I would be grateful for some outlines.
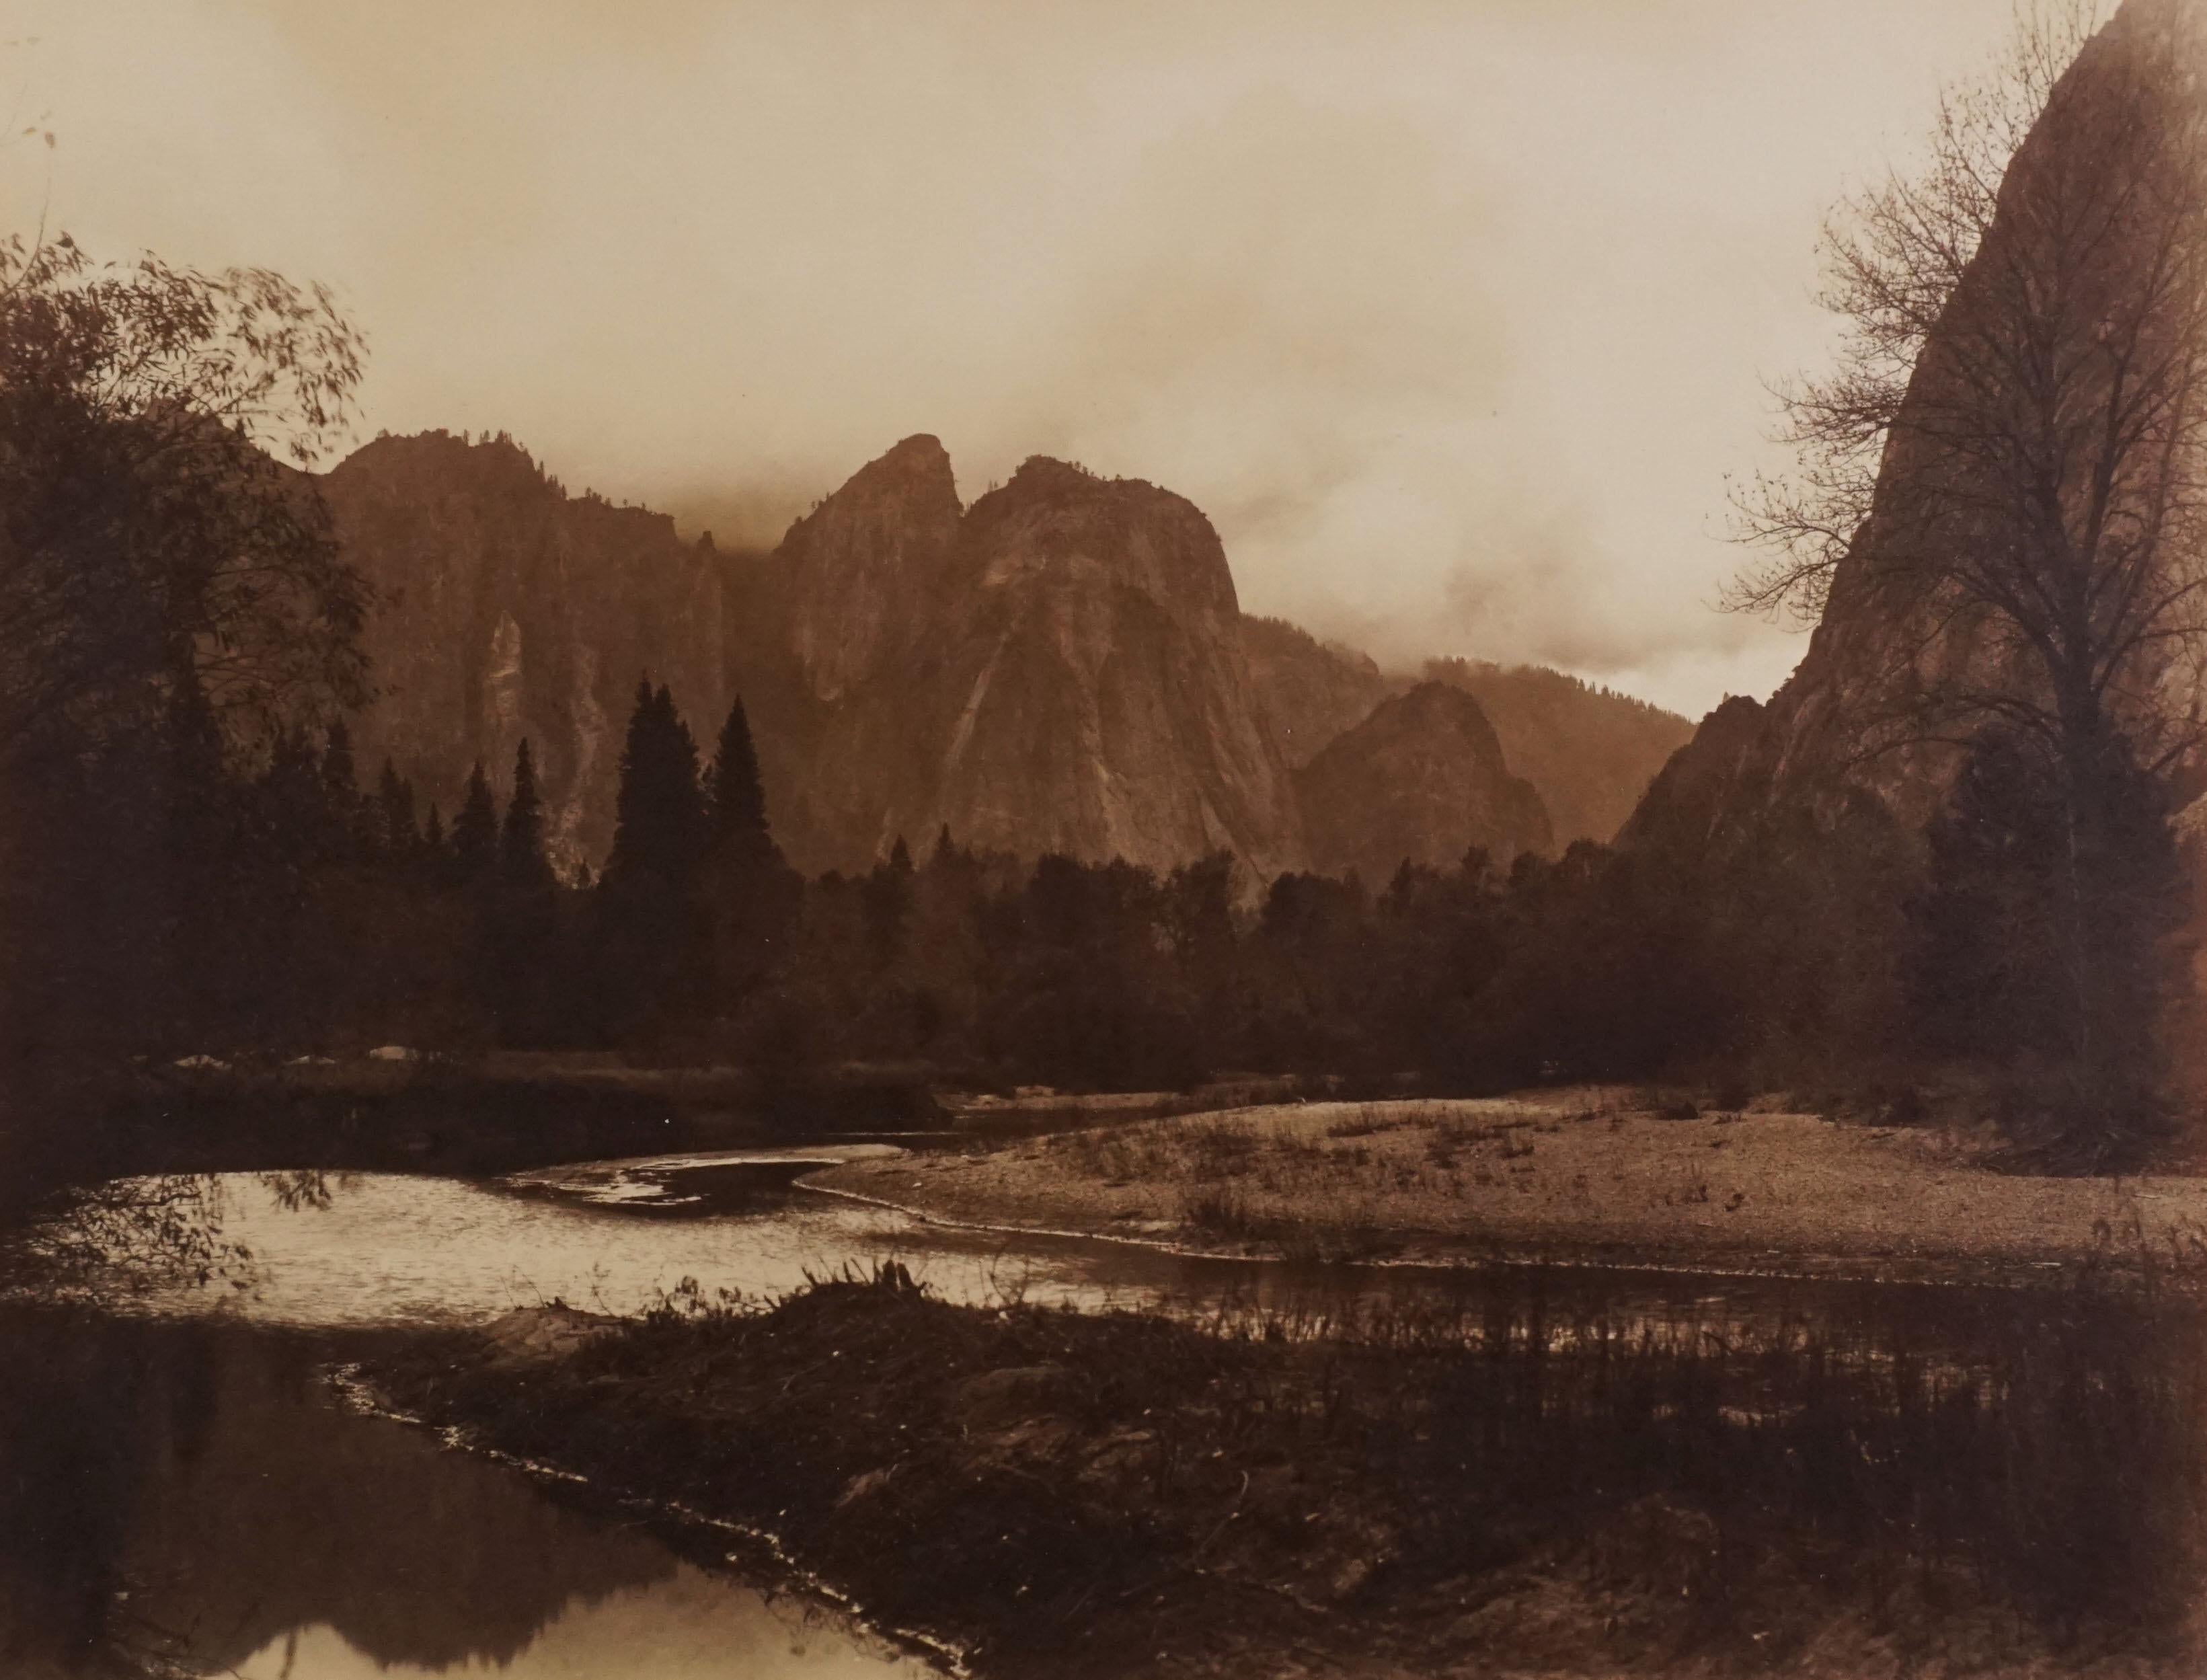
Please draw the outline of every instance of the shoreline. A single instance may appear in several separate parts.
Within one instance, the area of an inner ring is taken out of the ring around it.
[[[1834,1680],[1910,1675],[2169,1677],[2193,1671],[2191,1628],[2168,1608],[2190,1581],[2151,1522],[2121,1540],[2126,1563],[2077,1595],[2037,1562],[2081,1522],[2139,1508],[2141,1485],[2064,1484],[2046,1509],[1920,1508],[1918,1467],[2037,1459],[2075,1428],[2033,1395],[1957,1410],[1841,1342],[1805,1353],[1787,1341],[1629,1345],[1591,1325],[1536,1358],[1525,1338],[1553,1333],[1538,1317],[1488,1324],[1475,1341],[1275,1338],[1256,1322],[1227,1336],[1143,1312],[956,1307],[931,1298],[892,1264],[868,1281],[818,1284],[772,1305],[610,1319],[556,1306],[520,1309],[485,1330],[416,1336],[334,1379],[376,1408],[587,1498],[745,1547],[723,1563],[779,1560],[793,1582],[894,1643],[987,1680],[1238,1680],[1246,1674],[1604,1676],[1682,1664],[1705,1680],[1785,1672]],[[2170,1487],[2194,1486],[2190,1399],[2173,1394],[2091,1427],[2153,1457],[2171,1442]],[[1804,1465],[1838,1446],[1830,1534],[1800,1534],[1785,1516]],[[2060,1332],[2096,1366],[2126,1348],[2091,1321]]]
[[[1627,1104],[1577,1106],[1512,1097],[1454,1102],[1302,1104],[1196,1114],[1004,1142],[993,1148],[841,1165],[804,1175],[798,1188],[887,1208],[926,1224],[1011,1236],[1106,1242],[1213,1260],[1302,1260],[1447,1270],[1500,1266],[1598,1269],[1755,1278],[2045,1290],[2090,1280],[2155,1288],[2207,1287],[2207,1177],[2053,1178],[1999,1172],[1947,1134],[1855,1126],[1785,1112],[1715,1114],[1672,1121]]]

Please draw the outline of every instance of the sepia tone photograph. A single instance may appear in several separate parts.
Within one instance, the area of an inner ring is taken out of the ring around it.
[[[2207,0],[0,0],[0,1680],[2194,1680],[2207,1671]]]

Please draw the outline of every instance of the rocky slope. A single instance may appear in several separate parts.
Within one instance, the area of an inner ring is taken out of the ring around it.
[[[900,442],[794,523],[772,555],[733,555],[680,540],[665,516],[568,493],[514,444],[434,433],[371,443],[322,480],[347,553],[381,593],[368,636],[380,696],[356,730],[365,776],[388,755],[449,817],[478,757],[501,784],[523,736],[535,744],[558,858],[571,867],[607,852],[620,738],[638,678],[668,685],[702,744],[739,692],[750,714],[776,834],[804,870],[868,868],[901,834],[918,848],[945,826],[962,842],[1032,857],[1050,850],[1168,868],[1212,850],[1232,852],[1250,885],[1312,862],[1294,774],[1411,686],[1359,655],[1278,621],[1243,616],[1221,541],[1199,509],[1169,491],[1038,457],[968,509],[941,443],[924,435]],[[1565,816],[1552,839],[1605,838],[1684,726],[1682,720],[1551,673],[1454,664],[1434,673],[1486,705],[1493,723],[1453,723],[1429,696],[1382,729],[1439,727],[1417,747],[1421,774],[1462,781],[1416,792],[1432,810],[1408,817],[1394,792],[1331,812],[1331,853],[1428,855],[1421,822],[1450,863],[1474,837],[1500,851],[1550,843],[1499,790],[1521,768]],[[1371,832],[1353,840],[1341,828],[1369,813]]]
[[[380,696],[357,726],[356,757],[370,777],[386,754],[450,819],[471,765],[480,758],[502,782],[522,738],[532,740],[555,854],[566,862],[602,858],[610,843],[612,791],[630,699],[642,674],[672,684],[692,717],[717,720],[729,697],[723,624],[727,598],[718,556],[679,539],[667,516],[568,494],[510,439],[473,441],[438,432],[374,440],[332,469],[321,481],[346,553],[381,594],[366,635]]]
[[[1355,870],[1376,891],[1406,862],[1439,868],[1454,867],[1475,846],[1504,867],[1522,852],[1547,853],[1554,843],[1547,812],[1531,783],[1510,774],[1495,731],[1474,697],[1446,684],[1427,682],[1383,703],[1362,723],[1338,738],[1298,773],[1295,780],[1315,867],[1329,874]]]
[[[963,843],[1032,855],[1052,850],[1095,860],[1116,857],[1163,869],[1211,851],[1231,851],[1257,880],[1303,861],[1300,824],[1286,768],[1253,703],[1233,581],[1216,532],[1192,503],[1144,481],[1103,479],[1038,457],[966,511],[948,547],[913,545],[898,576],[926,577],[904,636],[885,635],[822,738],[820,801],[837,855],[857,863],[878,856],[900,833],[918,840],[946,826]],[[875,463],[815,514],[806,545],[865,517],[866,503],[847,498],[883,463]]]
[[[1243,638],[1259,705],[1290,768],[1300,768],[1389,697],[1404,693],[1419,680],[1442,682],[1474,696],[1492,726],[1511,770],[1534,783],[1548,810],[1558,848],[1582,838],[1606,844],[1613,838],[1663,764],[1694,732],[1689,720],[1545,667],[1456,660],[1428,661],[1420,677],[1386,674],[1370,658],[1277,619],[1251,617],[1243,621]]]
[[[1367,717],[1379,704],[1404,685],[1384,673],[1372,659],[1337,642],[1324,642],[1290,623],[1275,618],[1246,616],[1241,622],[1241,639],[1257,706],[1289,769],[1300,769],[1333,741]]]
[[[2199,56],[2199,15],[2193,0],[2126,0],[2112,21],[2085,45],[2008,167],[1990,229],[1917,362],[1902,420],[1884,451],[1872,511],[1830,577],[1828,593],[1803,660],[1750,726],[1734,702],[1714,712],[1629,825],[1636,843],[1662,840],[1681,785],[1698,790],[1690,822],[1722,845],[1779,808],[1828,814],[1846,800],[1868,794],[1910,828],[1919,828],[1942,800],[1960,761],[1953,741],[1994,714],[1971,697],[2014,696],[2043,705],[2042,663],[2013,625],[1984,607],[1984,595],[1929,587],[1911,555],[2022,542],[2002,522],[2015,499],[1995,458],[2001,440],[1963,422],[1983,401],[1987,340],[2021,319],[2054,320],[2053,306],[2019,302],[2015,276],[2053,271],[2051,254],[2030,244],[2090,196],[2070,183],[2096,169],[2110,132],[2139,121],[2198,127],[2198,75],[2186,78],[2176,112],[2140,86],[2156,84],[2159,71],[2139,73],[2180,27]],[[2149,206],[2115,216],[2075,283],[2113,301],[2079,315],[2102,340],[2128,304],[2125,272],[2166,260],[2156,242],[2161,224]],[[2101,358],[2086,348],[2067,373],[2064,398],[2088,424],[2103,395],[2093,384]],[[2167,673],[2144,672],[2130,685],[2150,695]]]
[[[1558,849],[1582,839],[1606,844],[1614,839],[1665,762],[1693,736],[1694,726],[1676,714],[1549,668],[1459,660],[1428,661],[1423,676],[1462,690],[1475,697],[1492,726],[1509,765],[1538,790],[1553,825]]]

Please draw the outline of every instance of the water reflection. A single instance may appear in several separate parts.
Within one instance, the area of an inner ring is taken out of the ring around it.
[[[517,1473],[443,1450],[428,1433],[348,1412],[318,1375],[326,1347],[239,1326],[114,1320],[12,1309],[0,1318],[9,1355],[0,1372],[0,1672],[15,1680],[77,1680],[128,1674],[285,1676],[293,1680],[380,1673],[446,1674],[492,1666],[519,1680],[607,1677],[840,1676],[922,1671],[822,1620],[796,1599],[775,1599],[683,1561],[655,1537],[565,1508]]]
[[[782,1295],[816,1278],[895,1259],[942,1296],[962,1303],[1155,1306],[1322,1329],[1349,1319],[1393,1318],[1430,1336],[1458,1324],[1476,1337],[1498,1310],[1540,1326],[1560,1347],[1583,1330],[1772,1338],[1807,1328],[1827,1343],[1833,1331],[1864,1357],[1938,1356],[1984,1368],[2050,1296],[2008,1290],[1568,1269],[1378,1267],[1243,1261],[1175,1254],[1131,1243],[972,1231],[926,1224],[891,1210],[792,1188],[791,1181],[832,1149],[650,1159],[553,1169],[487,1182],[376,1173],[330,1179],[322,1201],[278,1197],[251,1175],[215,1180],[224,1239],[248,1251],[252,1263],[228,1281],[204,1288],[158,1273],[108,1297],[126,1310],[307,1328],[474,1322],[549,1300],[624,1314],[649,1307],[692,1278],[704,1298]]]

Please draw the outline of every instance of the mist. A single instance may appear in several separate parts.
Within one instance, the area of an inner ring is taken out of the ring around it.
[[[1909,147],[1941,81],[1971,71],[2004,37],[2007,0],[1517,3],[1164,6],[491,3],[350,9],[198,0],[20,0],[0,69],[58,142],[0,151],[0,197],[10,227],[65,227],[99,254],[272,266],[333,285],[372,338],[362,430],[508,430],[572,487],[667,508],[727,546],[768,546],[790,517],[904,434],[941,435],[969,499],[1036,452],[1164,484],[1193,498],[1220,528],[1247,609],[1289,617],[1400,667],[1433,655],[1549,663],[1696,714],[1728,692],[1767,693],[1800,654],[1799,640],[1710,606],[1739,555],[1725,540],[1726,475],[1769,464],[1766,379],[1827,355],[1831,326],[1813,303],[1818,221],[1838,193]]]

